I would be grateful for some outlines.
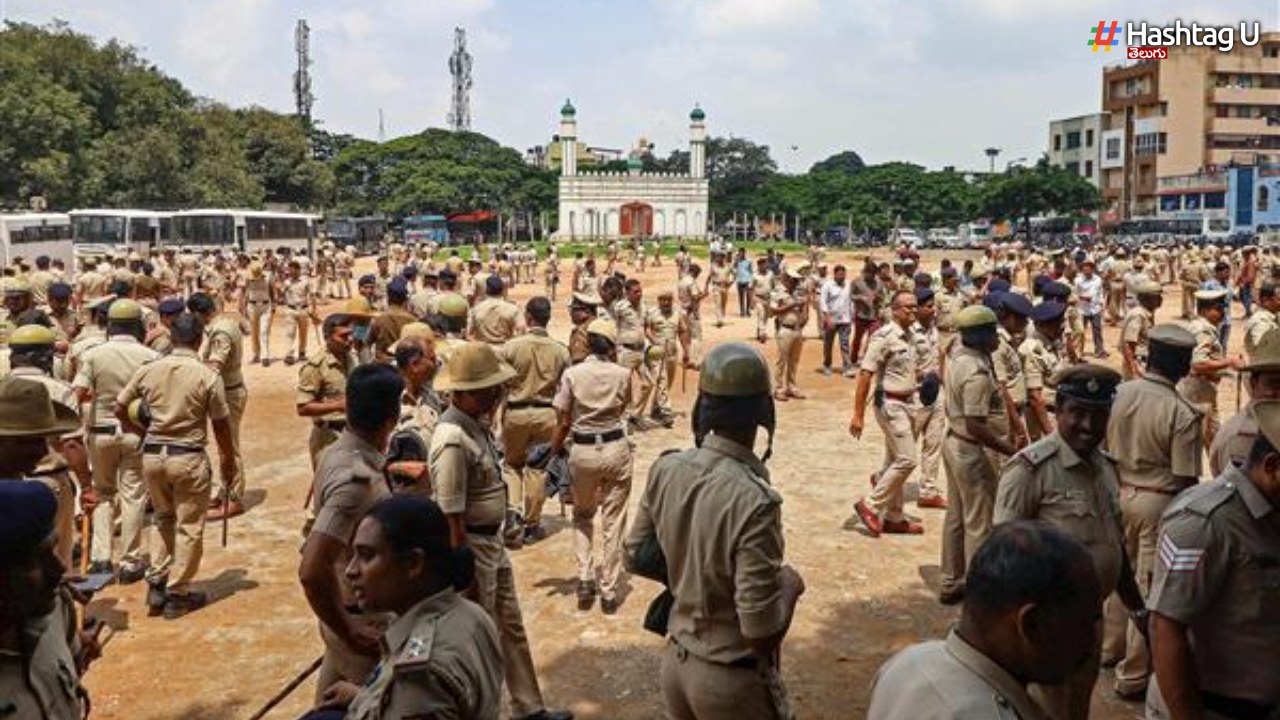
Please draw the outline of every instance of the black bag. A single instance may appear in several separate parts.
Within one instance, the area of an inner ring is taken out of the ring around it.
[[[932,406],[936,401],[940,393],[941,387],[941,382],[938,376],[935,372],[929,372],[924,375],[920,386],[919,395],[921,403],[925,406]]]
[[[642,625],[644,629],[663,637],[667,634],[669,619],[674,603],[674,595],[666,588],[652,601],[646,611]]]

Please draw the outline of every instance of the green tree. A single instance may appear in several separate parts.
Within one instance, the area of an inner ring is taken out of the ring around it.
[[[1046,158],[1042,158],[1034,168],[1016,167],[987,181],[983,191],[982,204],[985,214],[994,220],[1009,220],[1020,221],[1030,234],[1030,220],[1033,216],[1077,214],[1099,210],[1104,204],[1096,187],[1076,174],[1062,168],[1050,166]]]
[[[865,163],[856,152],[850,150],[838,153],[814,164],[810,169],[809,173],[830,172],[839,172],[851,175],[857,173],[865,167]]]

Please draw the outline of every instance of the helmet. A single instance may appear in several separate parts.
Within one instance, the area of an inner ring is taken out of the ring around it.
[[[654,364],[662,361],[666,355],[665,349],[662,345],[659,344],[655,345],[651,345],[646,349],[644,361],[648,364]]]
[[[144,428],[148,428],[152,419],[149,408],[140,397],[130,402],[127,408],[127,414],[131,421],[140,427]]]
[[[469,311],[469,306],[466,300],[459,293],[449,293],[441,296],[437,303],[437,310],[440,315],[457,318],[462,317],[466,317]]]
[[[137,321],[142,319],[142,308],[137,302],[127,298],[123,298],[112,302],[108,312],[108,319],[112,321]]]
[[[597,335],[606,339],[616,344],[617,338],[617,328],[614,322],[605,318],[597,318],[588,323],[586,330],[589,335]]]
[[[41,325],[25,325],[18,328],[11,333],[8,340],[10,346],[53,346],[56,341],[56,334],[50,329]]]
[[[738,397],[771,393],[770,373],[766,362],[759,352],[745,343],[732,342],[719,345],[712,349],[703,360],[699,383],[699,391],[705,394],[728,397]]]

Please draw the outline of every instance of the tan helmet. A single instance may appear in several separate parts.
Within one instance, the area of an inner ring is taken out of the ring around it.
[[[137,398],[130,402],[127,408],[127,415],[133,423],[145,429],[149,428],[152,418],[149,408],[142,398]]]
[[[515,376],[515,370],[509,365],[500,361],[492,347],[486,343],[478,342],[468,342],[452,351],[443,373],[435,379],[435,389],[439,391],[465,391],[486,389],[506,382]]]
[[[726,397],[738,397],[771,393],[771,381],[768,366],[759,351],[742,342],[730,342],[715,346],[703,359],[699,380],[699,392],[711,395]]]
[[[610,342],[616,344],[617,340],[617,328],[615,323],[611,320],[604,318],[597,318],[587,323],[586,332],[590,335],[597,335],[606,339]]]
[[[458,318],[467,316],[470,308],[465,298],[461,295],[457,293],[448,293],[441,296],[436,305],[438,314],[448,317]]]
[[[644,359],[647,364],[655,364],[660,362],[666,358],[666,351],[664,346],[659,344],[649,346],[646,350]]]
[[[47,389],[42,383],[16,376],[8,376],[0,380],[0,437],[48,437],[64,435],[80,428],[80,420],[75,410],[51,399]]]
[[[51,329],[41,325],[32,324],[19,327],[9,335],[8,342],[11,347],[28,347],[53,346],[57,339],[55,334]]]
[[[112,303],[108,311],[108,319],[111,321],[137,321],[142,319],[142,308],[140,304],[133,300],[125,298],[116,300]]]

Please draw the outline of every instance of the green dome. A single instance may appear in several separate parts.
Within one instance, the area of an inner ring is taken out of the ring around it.
[[[705,118],[705,113],[699,106],[695,105],[695,107],[690,114],[690,119],[694,121],[703,121]]]
[[[628,170],[639,170],[643,168],[643,163],[641,159],[637,157],[630,157],[626,162]]]
[[[562,116],[572,116],[576,115],[576,110],[568,98],[561,109]]]

